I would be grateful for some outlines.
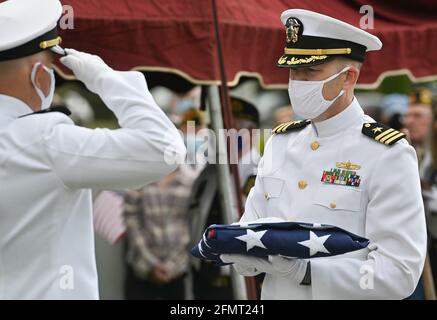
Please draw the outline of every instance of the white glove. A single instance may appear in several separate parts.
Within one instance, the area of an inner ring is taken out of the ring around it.
[[[300,259],[290,259],[279,256],[269,256],[268,260],[262,258],[233,254],[224,254],[219,257],[224,263],[233,263],[240,268],[254,272],[263,273],[284,277],[294,280],[296,283],[300,284],[305,276],[307,265],[307,261]],[[237,266],[236,269],[238,273]]]
[[[83,82],[90,91],[97,93],[97,85],[99,77],[105,73],[109,71],[113,71],[100,57],[86,53],[77,51],[73,49],[65,49],[67,55],[61,58],[60,62],[73,71],[73,72],[77,79]]]
[[[261,273],[261,271],[258,271],[254,266],[237,263],[236,261],[240,255],[232,254],[222,254],[221,256],[220,254],[220,259],[225,263],[233,263],[233,265],[232,265],[236,271],[238,273],[243,276],[248,277],[255,276]],[[241,255],[241,257],[245,257],[243,256]]]

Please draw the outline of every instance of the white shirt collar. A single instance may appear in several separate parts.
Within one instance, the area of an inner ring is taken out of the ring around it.
[[[16,119],[21,116],[27,114],[32,113],[33,111],[29,106],[22,101],[16,98],[9,96],[0,94],[0,117],[8,118],[8,119],[12,120]]]
[[[344,110],[335,116],[324,121],[318,122],[316,123],[312,122],[312,126],[315,132],[318,137],[322,137],[329,136],[344,130],[363,118],[364,113],[360,105],[354,96],[352,103]]]

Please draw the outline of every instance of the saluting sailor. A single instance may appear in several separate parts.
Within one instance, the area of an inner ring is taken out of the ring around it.
[[[281,18],[286,28],[286,52],[278,61],[278,67],[290,68],[289,93],[294,112],[308,120],[283,124],[273,130],[274,134],[266,145],[265,154],[259,165],[256,182],[249,195],[241,222],[251,221],[266,217],[279,217],[291,221],[335,225],[371,240],[367,249],[339,256],[306,260],[275,257],[264,263],[248,256],[224,255],[221,260],[235,263],[236,270],[247,276],[265,272],[266,276],[262,290],[262,299],[400,299],[408,297],[415,289],[423,268],[426,250],[426,230],[416,155],[413,149],[404,138],[404,134],[379,123],[364,114],[353,92],[366,52],[381,49],[382,45],[378,38],[362,30],[328,16],[304,10],[294,9],[283,12]],[[308,247],[310,255],[327,251],[323,244],[328,239],[314,234],[303,245]]]
[[[60,59],[89,89],[100,96],[117,117],[122,129],[116,130],[97,129],[92,130],[75,126],[66,114],[67,110],[50,108],[55,86],[54,72],[50,67],[55,57],[51,51],[60,41],[57,32],[57,22],[63,13],[59,0],[10,0],[0,4],[0,299],[99,299],[94,248],[91,196],[91,188],[108,189],[133,188],[161,178],[176,168],[176,164],[165,164],[164,152],[178,160],[185,156],[185,147],[177,130],[153,100],[142,74],[137,72],[117,72],[105,64],[99,57],[66,49],[67,56]]]

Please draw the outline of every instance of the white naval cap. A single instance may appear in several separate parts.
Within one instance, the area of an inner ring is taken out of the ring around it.
[[[57,27],[57,23],[62,14],[62,6],[59,0],[10,0],[0,3],[0,61],[10,60],[29,56],[53,47],[60,43],[62,39],[58,36]]]
[[[278,62],[278,67],[290,67],[294,68],[303,67],[325,63],[336,57],[341,56],[362,62],[364,61],[365,53],[369,51],[379,50],[383,47],[381,41],[375,36],[363,30],[344,22],[325,15],[310,11],[301,9],[291,9],[283,12],[281,16],[281,20],[286,29],[286,45],[284,53]]]

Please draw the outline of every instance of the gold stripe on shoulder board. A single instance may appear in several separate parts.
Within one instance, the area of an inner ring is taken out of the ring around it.
[[[392,145],[398,141],[406,136],[405,134],[393,128],[390,128],[383,124],[375,122],[370,123],[363,123],[362,133],[367,136],[378,142],[379,142],[388,146]]]
[[[375,140],[385,144],[388,145],[390,145],[390,143],[406,135],[392,128],[390,128],[385,131],[374,138]]]
[[[286,131],[288,128],[289,127],[294,124],[293,122],[291,123],[289,123],[282,127],[280,131],[282,132],[286,132]]]
[[[395,130],[391,128],[387,130],[378,135],[374,138],[376,141],[380,141],[380,139],[384,137],[386,135],[392,132],[393,131]]]
[[[297,120],[299,121],[294,121],[281,124],[276,127],[272,130],[272,133],[276,134],[285,133],[292,130],[304,128],[305,126],[309,124],[308,120]]]
[[[274,132],[272,133],[276,133],[284,126],[290,124],[290,122],[286,123],[284,123],[277,126],[272,130]]]
[[[392,131],[392,132],[386,135],[382,138],[381,137],[380,142],[385,143],[386,141],[387,140],[396,135],[400,133],[399,131],[395,130]]]
[[[399,132],[398,134],[385,142],[385,144],[389,145],[392,142],[398,139],[407,136],[403,133]]]
[[[288,127],[292,125],[294,125],[300,122],[301,121],[291,121],[293,122],[289,122],[278,125],[273,131],[274,133],[285,132]]]

